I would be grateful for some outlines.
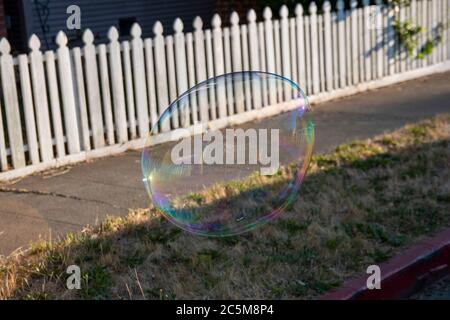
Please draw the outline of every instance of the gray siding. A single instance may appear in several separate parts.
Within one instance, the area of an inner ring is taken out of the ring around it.
[[[120,18],[136,17],[137,22],[141,25],[144,37],[153,36],[152,29],[154,22],[159,20],[164,24],[165,34],[171,34],[173,20],[178,17],[182,18],[185,25],[185,30],[192,30],[192,19],[198,15],[202,17],[207,25],[215,10],[215,0],[111,0],[49,0],[46,7],[39,5],[48,2],[43,0],[28,0],[29,10],[32,18],[28,29],[30,33],[36,33],[41,40],[43,49],[48,44],[49,48],[53,48],[54,38],[59,30],[64,30],[70,39],[77,39],[76,31],[67,30],[66,20],[69,15],[66,12],[67,7],[74,4],[79,6],[81,10],[81,29],[90,28],[96,36],[96,42],[105,42],[108,29],[113,25],[118,27]],[[46,25],[46,37],[43,30]]]

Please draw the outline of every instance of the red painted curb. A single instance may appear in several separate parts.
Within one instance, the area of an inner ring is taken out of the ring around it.
[[[335,291],[332,291],[319,298],[322,300],[369,300],[376,299],[380,300],[397,299],[402,299],[406,298],[424,286],[439,279],[443,276],[450,273],[450,229],[447,229],[428,239],[404,251],[403,253],[380,265],[381,275],[381,289],[368,289],[366,283],[369,275],[363,275],[347,282],[341,287]]]

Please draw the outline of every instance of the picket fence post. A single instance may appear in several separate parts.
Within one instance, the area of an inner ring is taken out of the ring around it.
[[[252,9],[247,13],[248,27],[249,53],[250,66],[250,70],[255,71],[259,71],[260,69],[259,51],[258,40],[258,35],[256,21],[256,12]],[[262,107],[261,98],[261,84],[257,81],[252,81],[252,95],[253,105],[254,109],[258,109]]]
[[[219,15],[215,14],[212,19],[212,32],[213,48],[214,70],[214,75],[217,76],[224,74],[224,62],[223,39],[223,35],[221,25],[221,19]],[[217,95],[218,117],[223,118],[227,116],[226,102],[225,79],[222,77],[217,80]]]
[[[162,34],[163,32],[163,27],[161,22],[157,21],[154,25],[153,30],[154,36],[153,40],[154,50],[154,58],[157,63],[155,63],[155,78],[159,80],[156,81],[156,85],[158,112],[160,117],[162,115],[169,104],[168,95],[167,77],[166,60],[166,56],[164,38]],[[170,126],[168,120],[162,123],[160,128],[161,132],[166,132],[170,130]]]
[[[267,65],[267,72],[271,73],[275,73],[275,53],[273,33],[273,26],[271,18],[272,18],[272,10],[267,6],[264,10],[263,15],[265,20],[264,24],[265,28],[266,53]],[[269,81],[268,85],[269,95],[269,104],[274,104],[277,102],[276,93],[277,91],[275,83],[273,81]]]
[[[113,117],[111,102],[111,97],[108,66],[106,44],[101,44],[97,47],[98,53],[99,66],[100,76],[100,85],[102,98],[103,112],[106,131],[107,141],[108,144],[111,145],[115,144]]]
[[[325,59],[325,67],[326,87],[327,91],[333,90],[332,65],[332,55],[335,54],[332,49],[331,34],[331,5],[329,1],[325,1],[322,8],[324,13],[323,12],[324,20],[324,40],[325,46],[324,44],[325,51],[324,49]]]
[[[231,56],[233,72],[237,72],[242,71],[242,65],[241,42],[241,37],[239,25],[239,16],[237,12],[233,12],[230,17],[230,21],[231,27],[230,26],[231,38]],[[243,82],[238,80],[233,82],[234,91],[234,95],[236,106],[237,113],[241,113],[245,111],[244,91]]]
[[[303,8],[301,4],[297,4],[295,9],[296,21],[296,30],[298,50],[298,73],[299,77],[298,82],[299,86],[304,89],[306,84],[306,80],[305,73],[306,75],[305,54],[304,27],[303,12]]]
[[[13,59],[10,53],[11,48],[9,42],[4,38],[0,40],[0,62],[1,80],[5,104],[5,110],[11,155],[14,168],[20,168],[26,165],[25,159],[23,139],[22,135],[20,114],[18,97],[15,76]]]
[[[197,16],[194,20],[193,24],[194,30],[194,50],[195,66],[197,81],[197,83],[201,83],[207,79],[206,63],[205,48],[205,40],[204,33],[202,29],[203,23],[201,18]],[[209,120],[208,103],[208,96],[206,91],[202,90],[198,95],[198,105],[200,110],[199,114],[200,120],[203,124]]]
[[[280,17],[280,23],[281,45],[281,52],[282,74],[283,76],[291,80],[290,50],[289,25],[288,17],[289,13],[287,6],[283,5],[280,9],[279,13]],[[291,96],[292,87],[289,84],[285,83],[284,88],[284,97],[283,101],[288,100]]]
[[[76,154],[80,152],[79,128],[78,129],[77,115],[75,101],[75,96],[73,86],[72,68],[70,58],[70,53],[67,44],[68,40],[64,32],[60,31],[55,39],[58,46],[57,51],[57,58],[61,93],[66,134],[68,148],[69,154]]]
[[[187,33],[185,37],[186,41],[186,52],[188,80],[189,85],[190,89],[196,85],[195,72],[195,65],[193,37],[193,33]],[[191,105],[192,123],[194,124],[198,123],[198,110],[197,95],[190,95],[191,102],[190,100]]]
[[[57,158],[61,158],[66,155],[64,137],[62,121],[61,112],[61,108],[59,94],[59,86],[57,78],[56,68],[55,61],[55,56],[53,51],[47,51],[45,54],[46,68],[46,72],[48,81],[48,85],[53,127],[54,132],[54,136],[56,144],[56,152]]]
[[[18,62],[20,77],[20,81],[25,122],[26,130],[26,137],[28,148],[28,153],[32,164],[36,164],[40,162],[39,151],[36,127],[36,121],[34,109],[32,92],[29,69],[28,64],[28,57],[25,53],[18,56]]]
[[[83,65],[81,49],[78,47],[72,48],[72,56],[73,76],[72,80],[73,90],[75,98],[76,113],[77,119],[76,119],[79,129],[79,137],[81,144],[81,149],[85,151],[91,151],[91,135],[88,120],[89,115],[87,108],[85,84],[85,78],[83,72]]]
[[[340,87],[343,88],[347,85],[346,80],[346,66],[345,43],[345,19],[344,4],[343,0],[337,0],[338,17],[337,15],[338,23],[338,36],[339,58],[339,71]]]
[[[128,139],[128,133],[126,113],[125,94],[123,78],[122,60],[121,55],[120,45],[118,41],[119,36],[118,31],[115,27],[111,27],[107,34],[110,41],[108,45],[109,51],[109,63],[111,78],[112,92],[115,123],[118,140],[118,143],[125,143]]]
[[[96,51],[93,41],[94,41],[94,36],[90,29],[87,29],[83,35],[84,49],[83,47],[84,59],[84,72],[86,76],[86,82],[87,96],[90,123],[92,131],[94,149],[97,149],[105,145],[102,112],[100,92]]]
[[[143,42],[141,38],[142,32],[141,28],[138,23],[134,23],[131,29],[131,34],[132,38],[131,42],[132,62],[132,69],[134,85],[134,92],[136,105],[139,137],[143,138],[149,135],[149,126],[148,101],[146,83],[146,75],[143,71],[145,68],[143,46]]]
[[[173,28],[175,32],[173,37],[174,41],[174,52],[176,75],[177,92],[177,96],[179,96],[188,90],[188,85],[187,70],[186,61],[185,38],[183,32],[184,27],[181,19],[178,18],[174,21]],[[185,99],[182,106],[179,106],[181,113],[181,127],[186,127],[190,124],[189,116],[190,106],[189,102]]]

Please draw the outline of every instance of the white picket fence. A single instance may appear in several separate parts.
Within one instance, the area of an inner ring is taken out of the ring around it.
[[[194,19],[192,33],[184,33],[182,20],[176,19],[173,26],[174,35],[164,36],[162,24],[158,22],[153,27],[154,38],[141,39],[141,29],[136,23],[132,28],[130,41],[119,42],[118,31],[113,27],[108,31],[109,44],[94,45],[94,37],[90,29],[84,31],[82,48],[68,49],[66,35],[61,30],[56,37],[58,50],[41,53],[39,39],[33,35],[29,41],[30,53],[12,57],[7,39],[0,40],[0,77],[2,90],[0,100],[0,181],[19,177],[42,170],[141,147],[158,117],[168,105],[189,88],[202,81],[221,74],[245,70],[265,71],[282,75],[298,83],[314,101],[325,100],[389,84],[427,74],[450,69],[450,42],[448,29],[444,28],[442,41],[429,57],[421,60],[411,58],[401,51],[392,26],[393,14],[378,0],[376,6],[370,6],[368,0],[363,0],[363,7],[357,8],[358,2],[353,0],[350,10],[344,10],[343,0],[337,2],[338,12],[331,12],[330,2],[325,2],[322,14],[318,15],[316,5],[312,2],[307,15],[300,4],[291,15],[284,5],[279,12],[279,20],[273,19],[270,8],[264,9],[262,21],[258,21],[255,11],[249,10],[246,24],[241,24],[235,12],[230,16],[230,27],[221,27],[221,19],[217,14],[212,18],[212,30],[203,30],[201,18]],[[212,92],[207,101],[190,101],[190,124],[220,121],[222,127],[234,122],[247,121],[264,115],[264,108],[278,111],[275,107],[283,101],[283,96],[275,93],[272,88],[260,90],[246,86],[244,97],[245,107],[236,104],[232,84]],[[421,36],[421,45],[441,24],[448,27],[450,0],[412,0],[411,6],[401,9],[400,16],[425,26],[427,33]],[[175,119],[170,130],[176,129],[180,125]]]

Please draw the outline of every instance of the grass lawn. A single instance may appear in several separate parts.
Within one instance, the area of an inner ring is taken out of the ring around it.
[[[244,298],[313,298],[339,285],[344,281],[366,270],[368,265],[382,262],[422,238],[450,225],[450,113],[423,122],[406,126],[398,131],[368,140],[341,145],[328,154],[314,156],[308,173],[296,200],[279,219],[244,235],[222,238],[208,238],[191,235],[171,225],[154,208],[132,211],[127,218],[111,218],[97,227],[89,228],[78,234],[69,234],[65,239],[51,243],[45,242],[33,243],[29,252],[0,259],[0,298],[51,299],[93,299],[116,298],[121,299]],[[271,178],[250,177],[245,180],[214,187],[195,197],[210,208],[231,196],[236,198],[243,189],[258,188],[271,192]],[[73,264],[79,265],[82,272],[82,290],[66,290],[66,267]],[[287,168],[272,182],[277,183],[286,178]]]

